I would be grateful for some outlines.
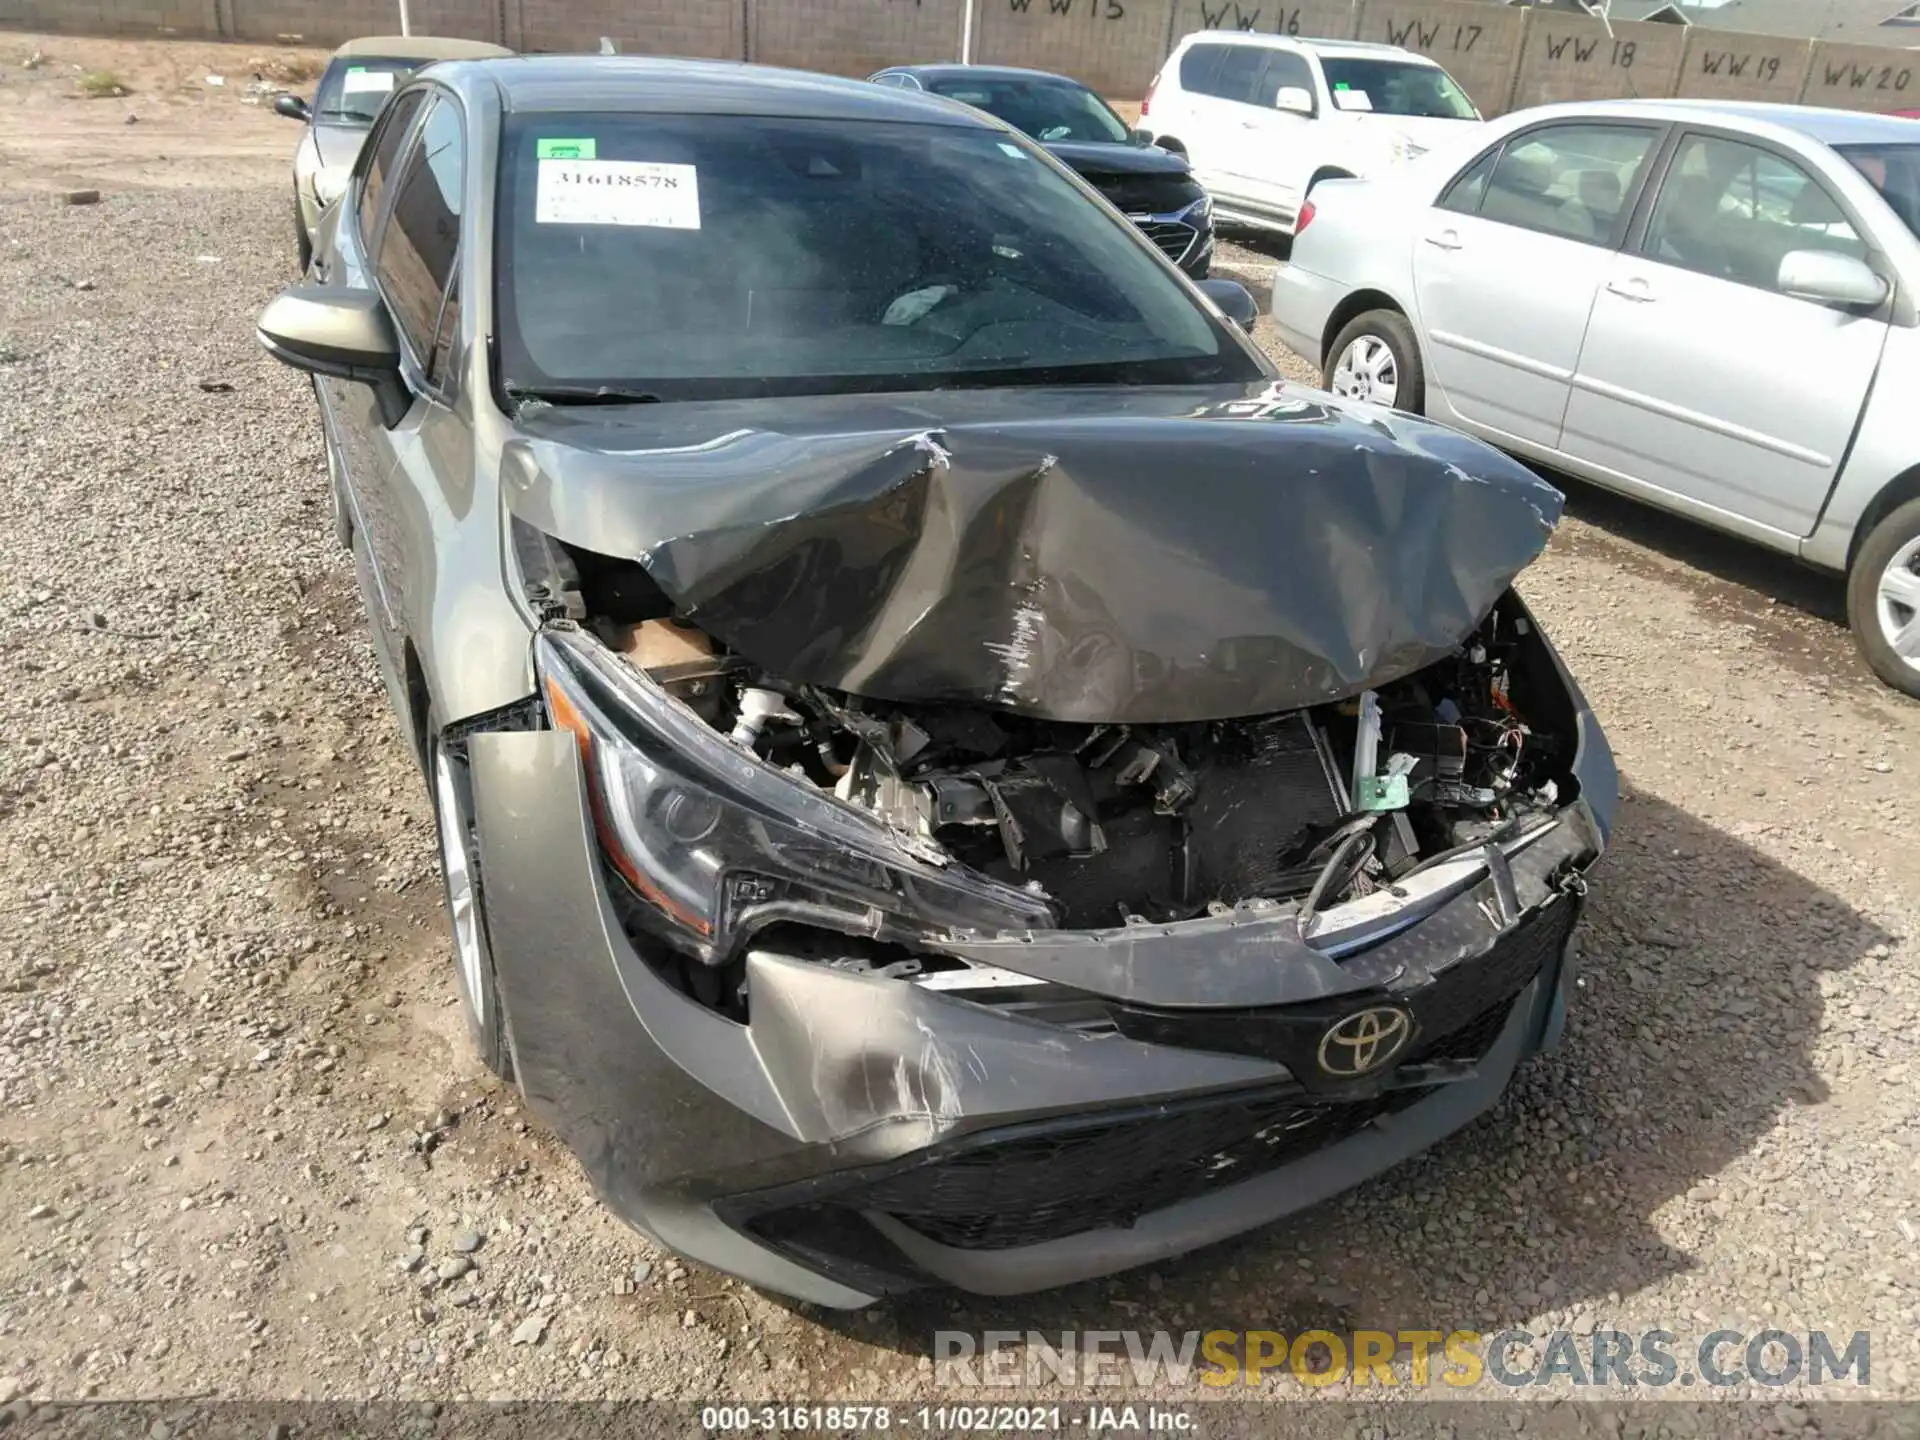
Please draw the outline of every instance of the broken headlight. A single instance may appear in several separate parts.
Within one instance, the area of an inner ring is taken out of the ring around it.
[[[541,690],[552,724],[573,734],[579,745],[595,825],[605,856],[637,901],[634,911],[643,927],[679,950],[716,965],[736,955],[754,931],[766,924],[792,921],[846,933],[902,940],[929,934],[1046,928],[1054,921],[1040,898],[953,866],[929,844],[889,829],[822,792],[811,781],[774,769],[719,734],[676,699],[579,630],[561,623],[541,631],[534,646]]]

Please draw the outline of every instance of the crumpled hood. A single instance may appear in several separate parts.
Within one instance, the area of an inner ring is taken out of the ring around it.
[[[775,676],[884,700],[978,702],[1064,722],[1167,723],[1275,712],[1343,698],[1410,673],[1452,651],[1549,540],[1563,497],[1524,467],[1483,444],[1434,425],[1295,386],[1264,382],[1210,387],[1002,389],[602,408],[531,408],[503,459],[507,504],[523,519],[577,547],[638,560],[689,620]]]

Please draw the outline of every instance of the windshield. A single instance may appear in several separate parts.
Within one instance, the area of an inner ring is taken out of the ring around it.
[[[322,77],[313,105],[314,119],[331,123],[370,126],[394,90],[416,69],[426,62],[417,59],[357,56],[332,62]]]
[[[1920,238],[1920,143],[1885,143],[1837,147],[1840,154],[1873,185],[1883,199],[1912,233]]]
[[[1480,117],[1471,100],[1446,71],[1435,66],[1383,59],[1348,57],[1323,57],[1322,64],[1335,107],[1343,110],[1406,117],[1476,120]]]
[[[1131,131],[1098,96],[1082,87],[1056,81],[955,79],[930,81],[927,87],[935,93],[971,105],[1044,142],[1059,141],[1130,143]]]
[[[1258,377],[1262,370],[1133,230],[1087,199],[1043,157],[1001,132],[958,127],[737,116],[690,117],[610,113],[513,116],[504,129],[496,239],[501,381],[511,393],[609,388],[668,400],[1006,384],[1074,383],[1175,384]]]

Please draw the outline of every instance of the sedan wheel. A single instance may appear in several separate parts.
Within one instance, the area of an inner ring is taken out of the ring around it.
[[[1877,616],[1882,635],[1889,646],[1907,666],[1920,672],[1920,537],[1916,537],[1895,554],[1882,572],[1878,583]]]
[[[1415,414],[1423,413],[1424,377],[1418,345],[1406,317],[1394,310],[1376,310],[1360,315],[1343,327],[1325,353],[1330,357],[1323,374],[1323,387],[1341,398],[1392,408]]]
[[[1396,404],[1399,392],[1399,370],[1391,349],[1384,340],[1372,335],[1362,335],[1350,342],[1336,361],[1331,390],[1342,397],[1392,407]]]
[[[1920,499],[1897,508],[1874,528],[1861,546],[1849,577],[1848,594],[1849,619],[1864,656],[1883,682],[1920,699]]]

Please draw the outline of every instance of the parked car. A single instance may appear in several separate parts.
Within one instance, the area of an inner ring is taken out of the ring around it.
[[[995,1293],[1043,1288],[1173,1255],[1296,1211],[1431,1144],[1494,1104],[1518,1062],[1557,1035],[1586,870],[1604,847],[1618,786],[1602,730],[1509,582],[1545,546],[1561,496],[1514,460],[1447,429],[1292,386],[1222,314],[1252,307],[1232,281],[1179,282],[1147,242],[1024,136],[983,113],[903,90],[731,64],[577,56],[438,64],[398,90],[317,237],[312,281],[284,291],[258,321],[267,350],[316,377],[337,526],[355,559],[384,676],[433,798],[461,993],[480,1053],[572,1147],[611,1206],[668,1246],[768,1288],[839,1307],[935,1280]]]
[[[335,50],[321,76],[312,102],[288,92],[275,98],[275,112],[307,125],[294,157],[294,219],[299,263],[304,272],[311,258],[313,232],[319,213],[332,203],[344,186],[369,128],[396,86],[425,64],[438,60],[510,55],[512,51],[482,42],[423,36],[382,36],[353,39]]]
[[[1304,214],[1290,264],[1276,275],[1272,310],[1288,343],[1322,361],[1327,385],[1341,395],[1431,415],[1528,458],[1848,575],[1848,617],[1870,666],[1891,686],[1920,697],[1920,443],[1906,410],[1920,356],[1920,140],[1901,118],[1794,106],[1671,101],[1555,105],[1500,119],[1475,148],[1415,164],[1390,181],[1328,185]]]
[[[1077,172],[1152,239],[1175,263],[1196,279],[1207,276],[1215,244],[1210,199],[1193,177],[1187,159],[1152,145],[1144,132],[1135,132],[1092,90],[1064,76],[1018,68],[948,64],[894,67],[869,77],[873,82],[890,87],[922,90],[981,108],[1040,142],[1057,158]]]
[[[1453,140],[1481,120],[1468,95],[1438,62],[1399,47],[1361,42],[1303,39],[1238,31],[1202,31],[1184,36],[1154,79],[1141,106],[1141,127],[1158,145],[1190,158],[1195,178],[1213,195],[1216,218],[1290,233],[1303,200],[1327,179],[1371,176]]]

